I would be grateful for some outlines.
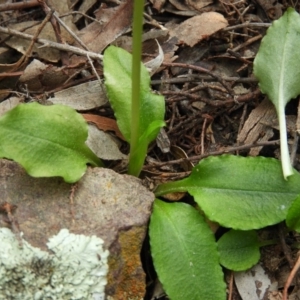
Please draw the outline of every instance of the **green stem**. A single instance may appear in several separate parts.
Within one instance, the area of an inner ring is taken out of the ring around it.
[[[187,190],[187,185],[186,181],[190,180],[187,178],[181,180],[168,182],[158,185],[158,186],[154,192],[156,197],[159,197],[169,193],[178,192],[186,192]]]
[[[280,105],[278,109],[278,114],[280,130],[280,143],[281,159],[283,174],[283,175],[286,181],[289,176],[293,175],[293,169],[291,163],[288,145],[287,133],[286,120],[285,111],[285,107],[284,105]]]
[[[144,0],[134,0],[133,28],[133,48],[132,71],[132,95],[131,118],[131,138],[130,143],[129,166],[128,173],[131,175],[138,176],[142,167],[143,166],[136,166],[135,163],[137,163],[133,160],[134,154],[138,145],[139,133],[140,107],[140,81],[142,44],[143,17],[144,4]]]

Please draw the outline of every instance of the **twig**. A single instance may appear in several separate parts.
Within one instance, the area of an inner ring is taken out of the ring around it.
[[[247,27],[263,27],[267,28],[271,26],[271,23],[253,23],[247,22],[245,23],[236,25],[228,27],[222,29],[222,31],[228,31],[242,28]]]
[[[57,37],[58,42],[62,42],[61,40],[60,29],[58,25],[59,24],[54,24],[57,22],[77,41],[84,49],[88,51],[88,49],[87,47],[72,30],[61,20],[57,12],[53,9],[48,2],[49,1],[42,0],[38,0],[41,4],[45,12],[48,13],[51,11],[53,11],[53,17],[51,20],[51,22],[55,31],[56,35],[57,34],[56,27],[59,31],[59,35]]]
[[[38,36],[45,26],[51,17],[52,14],[50,13],[48,14],[47,14],[45,18],[38,28],[31,40],[31,42],[27,50],[26,51],[18,61],[10,65],[5,65],[7,68],[7,66],[11,67],[10,72],[13,72],[22,67],[27,62],[29,57],[30,57],[32,50],[36,40],[37,40]]]
[[[298,252],[298,258],[292,270],[289,275],[284,287],[283,291],[282,300],[288,300],[288,289],[292,281],[300,267],[300,256]]]
[[[87,57],[87,58],[90,65],[93,71],[93,72],[97,79],[99,83],[101,89],[103,90],[103,85],[100,77],[96,70],[92,61],[89,56],[88,54]]]
[[[234,276],[234,272],[232,271],[230,272],[230,276],[229,289],[228,300],[232,300],[233,292],[233,286]]]
[[[9,3],[1,4],[0,7],[0,12],[4,11],[13,10],[17,10],[39,6],[39,4],[38,0],[33,0],[31,1],[25,1],[13,3]]]
[[[62,18],[66,17],[70,15],[77,15],[77,14],[81,15],[89,20],[92,20],[90,21],[95,22],[101,25],[103,25],[103,22],[100,21],[92,17],[91,17],[84,13],[79,11],[74,11],[70,12],[60,15],[60,18]]]
[[[209,77],[211,76],[205,76],[193,74],[189,74],[189,75],[183,77],[171,78],[162,79],[156,80],[152,80],[151,83],[153,85],[163,84],[176,83],[195,82],[209,81],[213,81],[216,79]],[[238,83],[256,83],[259,81],[257,80],[258,79],[246,77],[248,78],[234,77],[225,77],[225,76],[221,78],[223,79],[221,80],[226,81]]]
[[[56,38],[57,42],[61,44],[64,44],[65,42],[63,38],[61,33],[60,24],[57,19],[57,18],[54,17],[55,10],[50,7],[47,0],[38,0],[40,4],[46,15],[50,13],[51,13],[51,15],[50,22],[54,31]],[[61,55],[61,60],[63,65],[69,65],[69,57],[67,53],[63,51],[59,54]]]
[[[205,154],[204,153],[204,142],[206,131],[207,118],[204,118],[204,121],[202,126],[201,137],[201,155]]]
[[[102,60],[104,56],[94,52],[88,51],[83,50],[77,47],[71,46],[67,44],[60,44],[49,40],[38,38],[36,40],[37,43],[42,44],[41,48],[42,47],[47,47],[57,49],[63,51],[69,51],[76,54],[83,56],[85,56],[85,58],[88,54],[90,58]],[[29,40],[31,40],[35,37],[29,34],[23,33],[19,31],[7,28],[0,26],[0,32],[6,34],[15,36]]]
[[[278,225],[279,231],[279,238],[282,249],[285,257],[288,262],[290,269],[292,269],[293,265],[294,264],[292,259],[291,256],[290,252],[285,240],[285,226],[284,228],[283,223],[281,223]]]
[[[62,21],[57,13],[58,12],[54,12],[54,16],[61,26],[65,28],[64,29],[79,43],[86,51],[89,51],[88,48],[80,39],[66,24]]]
[[[161,93],[164,95],[168,95],[185,96],[185,97],[190,99],[193,101],[200,101],[212,106],[217,107],[228,105],[228,104],[239,103],[247,102],[254,99],[255,98],[261,93],[259,89],[256,89],[255,91],[245,94],[237,96],[235,96],[230,99],[222,101],[223,100],[212,100],[188,93],[184,92],[180,92],[166,91]],[[181,99],[173,99],[171,100],[167,99],[166,102],[168,103],[177,102],[175,101],[180,101],[183,99],[179,98]]]
[[[226,85],[221,77],[215,74],[209,70],[202,67],[188,64],[180,63],[163,63],[162,65],[170,67],[178,67],[190,69],[200,72],[205,73],[209,75],[214,78],[222,84],[228,92],[229,94],[233,94],[232,90]]]
[[[243,150],[247,150],[251,148],[265,146],[275,145],[279,145],[280,140],[275,140],[273,141],[258,142],[256,143],[243,145],[239,146],[235,146],[226,148],[223,148],[222,150],[206,153],[202,155],[192,156],[187,158],[183,158],[166,162],[152,162],[151,165],[146,166],[142,169],[145,170],[150,169],[154,167],[161,167],[167,165],[172,165],[181,163],[187,160],[192,161],[200,161],[200,160],[209,156],[214,156],[221,155],[227,153]]]
[[[11,77],[15,77],[20,76],[25,72],[21,71],[17,71],[15,72],[6,72],[0,73],[0,78]]]
[[[258,35],[253,37],[249,39],[245,42],[230,50],[234,52],[235,52],[243,48],[248,46],[254,42],[259,40],[262,39],[263,36],[260,34]]]
[[[246,113],[247,115],[247,110],[248,106],[247,103],[246,103],[243,108],[242,116],[241,116],[238,129],[238,135],[239,135],[241,131],[245,121]]]

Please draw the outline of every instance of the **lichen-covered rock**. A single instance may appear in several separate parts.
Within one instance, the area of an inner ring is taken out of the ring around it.
[[[80,300],[101,300],[105,298],[104,292],[107,281],[108,265],[107,261],[109,252],[103,249],[103,240],[95,236],[76,235],[71,233],[66,229],[62,229],[57,235],[49,239],[48,247],[54,254],[49,253],[32,246],[23,239],[21,246],[14,233],[9,228],[0,228],[0,239],[1,243],[0,252],[0,299],[11,300],[44,300],[49,299],[69,300],[73,299]]]
[[[19,165],[11,161],[5,160],[0,160],[0,191],[1,197],[0,204],[5,201],[18,208],[13,213],[14,219],[18,222],[20,229],[24,234],[24,239],[31,245],[44,251],[48,251],[47,245],[49,238],[56,235],[61,229],[66,228],[71,232],[78,235],[101,237],[104,241],[103,248],[109,250],[107,283],[105,287],[105,295],[107,299],[116,300],[143,299],[146,291],[146,280],[140,259],[140,254],[144,238],[146,233],[154,199],[154,194],[141,184],[140,180],[131,176],[118,174],[111,170],[102,168],[89,168],[84,176],[78,183],[72,201],[70,201],[70,192],[75,187],[58,178],[33,178],[27,175]],[[10,224],[6,214],[0,211],[0,227],[8,227],[13,228],[15,224]],[[0,238],[0,249],[3,243]],[[98,297],[94,300],[102,299]],[[55,298],[59,300],[64,298]]]

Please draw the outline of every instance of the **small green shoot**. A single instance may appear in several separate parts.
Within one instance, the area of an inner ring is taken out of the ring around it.
[[[88,127],[83,117],[71,108],[61,105],[43,106],[37,103],[31,103],[29,104],[21,104],[4,115],[0,119],[0,157],[5,158],[12,159],[21,164],[30,175],[34,177],[44,177],[59,176],[63,177],[66,182],[72,183],[77,181],[81,178],[85,171],[88,163],[94,166],[100,166],[101,162],[97,157],[85,144],[88,134]]]
[[[150,89],[150,74],[140,61],[141,73],[140,90],[139,97],[134,99],[139,101],[138,108],[132,109],[132,56],[127,51],[110,45],[106,50],[103,57],[105,82],[109,99],[115,114],[119,128],[127,142],[131,143],[132,139],[132,128],[138,131],[138,143],[131,145],[130,153],[129,174],[138,176],[142,168],[146,155],[149,143],[155,139],[161,127],[165,125],[164,121],[165,106],[164,97],[153,93]],[[138,116],[138,124],[134,123]]]
[[[177,300],[187,299],[200,300],[207,299],[222,300],[226,299],[225,285],[221,268],[219,264],[219,256],[217,250],[217,245],[213,234],[206,222],[196,209],[189,205],[184,203],[166,203],[157,199],[155,201],[149,229],[151,247],[151,251],[155,267],[164,288],[170,299]]]
[[[262,92],[266,94],[275,106],[278,115],[280,131],[280,138],[281,156],[283,175],[285,179],[293,174],[293,171],[290,160],[288,146],[285,113],[285,106],[290,100],[300,94],[300,69],[299,65],[300,59],[300,53],[298,50],[300,47],[300,16],[294,9],[289,8],[279,20],[273,22],[272,26],[268,30],[266,35],[262,41],[257,55],[254,61],[254,73],[259,81],[259,86]]]

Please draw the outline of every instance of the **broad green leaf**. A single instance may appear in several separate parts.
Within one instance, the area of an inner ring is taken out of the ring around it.
[[[230,270],[237,271],[242,271],[246,270],[250,268],[258,262],[260,258],[260,253],[259,248],[260,246],[257,235],[255,231],[242,231],[230,230],[221,237],[218,241],[218,249],[220,256],[220,263],[225,267]]]
[[[96,156],[85,144],[88,133],[87,124],[81,115],[71,108],[61,105],[43,106],[37,103],[21,104],[4,115],[0,119],[0,157],[3,157],[14,160],[23,166],[28,173],[34,177],[46,177],[59,176],[63,177],[66,182],[77,182],[85,172],[87,163],[95,166],[102,164]]]
[[[295,170],[293,175],[286,181],[282,176],[280,162],[274,159],[261,157],[242,157],[230,155],[223,155],[216,157],[211,157],[201,160],[199,164],[194,168],[190,176],[185,179],[160,185],[155,192],[156,196],[178,191],[187,191],[194,196],[195,200],[210,220],[217,222],[225,227],[243,230],[247,230],[256,229],[281,222],[286,218],[287,212],[291,204],[300,192],[300,174]]]
[[[131,125],[131,78],[132,74],[131,67],[132,58],[131,54],[121,48],[110,46],[105,51],[103,59],[104,67],[105,85],[107,89],[108,96],[116,117],[119,129],[128,142],[130,142],[131,130],[130,123]],[[150,76],[144,65],[141,65],[141,105],[139,129],[140,137],[147,130],[149,125],[154,121],[164,119],[165,108],[165,104],[163,96],[155,94],[150,90]],[[149,138],[153,141],[160,129],[155,130]]]
[[[296,50],[300,48],[300,15],[293,9],[289,7],[285,14],[278,20],[273,22],[272,26],[268,30],[266,35],[263,39],[256,57],[254,61],[254,73],[259,82],[259,86],[262,92],[268,96],[275,106],[277,111],[280,129],[281,151],[282,168],[285,179],[293,174],[293,170],[290,162],[287,139],[287,135],[285,113],[285,105],[293,98],[300,94],[300,69],[299,65],[300,57],[300,51]]]
[[[294,201],[290,207],[286,218],[286,223],[289,228],[294,230],[298,232],[300,232],[300,195],[298,195],[298,196]]]
[[[168,296],[173,300],[191,299],[196,300],[210,299],[221,300],[226,298],[225,286],[219,260],[216,243],[212,232],[202,216],[191,206],[184,203],[166,203],[159,200],[155,200],[149,228],[151,251],[156,272]]]
[[[131,131],[132,113],[131,109],[132,85],[132,56],[125,50],[114,46],[110,46],[106,50],[103,57],[104,69],[105,83],[109,99],[115,114],[119,128],[127,142],[131,143]],[[148,137],[142,141],[149,143],[154,140],[163,124],[165,109],[165,104],[163,96],[155,94],[150,90],[150,76],[146,68],[141,64],[140,100],[140,109],[133,113],[139,114],[138,135],[139,140],[147,131]],[[140,147],[140,150],[133,149],[134,156],[129,158],[138,165],[137,169],[141,168],[145,158],[148,144]],[[152,127],[153,122],[157,122],[160,121],[160,126],[155,128]]]

